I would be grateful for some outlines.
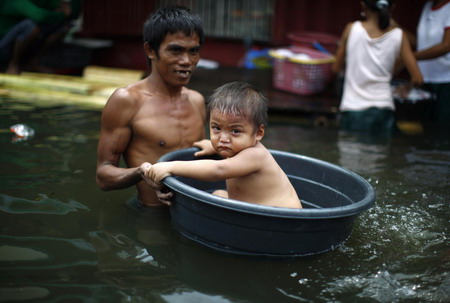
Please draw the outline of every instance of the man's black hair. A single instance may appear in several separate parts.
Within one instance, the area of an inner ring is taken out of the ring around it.
[[[201,20],[199,16],[191,12],[188,8],[181,6],[172,6],[170,7],[162,8],[151,14],[144,24],[143,33],[143,40],[149,44],[150,48],[155,51],[156,56],[159,56],[159,49],[167,34],[174,34],[178,32],[183,32],[188,38],[195,33],[199,36],[200,45],[202,45],[204,41],[204,33]]]

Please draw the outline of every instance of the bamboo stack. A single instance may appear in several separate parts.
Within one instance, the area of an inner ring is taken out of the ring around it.
[[[30,103],[41,106],[73,105],[91,109],[102,109],[107,100],[116,88],[130,84],[141,79],[144,73],[142,71],[94,66],[89,66],[84,69],[83,77],[60,75],[24,72],[19,75],[0,74],[0,96],[8,97],[23,102]]]

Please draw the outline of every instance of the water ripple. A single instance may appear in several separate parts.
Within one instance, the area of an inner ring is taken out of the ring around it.
[[[0,210],[7,213],[14,214],[52,214],[63,215],[80,210],[89,210],[89,208],[82,204],[76,201],[71,200],[66,203],[58,200],[47,197],[45,194],[41,194],[39,198],[35,201],[26,199],[9,196],[4,194],[0,194]]]

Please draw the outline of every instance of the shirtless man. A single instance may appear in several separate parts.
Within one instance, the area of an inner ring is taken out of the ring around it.
[[[111,95],[102,113],[100,136],[98,146],[96,180],[99,187],[104,191],[126,188],[133,185],[137,186],[139,201],[146,206],[159,206],[163,204],[157,199],[168,199],[167,194],[157,192],[145,182],[143,173],[140,167],[143,162],[155,163],[163,154],[178,149],[191,147],[193,143],[205,137],[205,104],[203,96],[198,92],[185,88],[200,58],[199,51],[204,39],[204,35],[200,19],[185,8],[176,7],[159,10],[149,17],[144,26],[144,45],[145,53],[151,66],[151,74],[142,80],[123,88],[119,88]],[[118,167],[122,156],[128,168]]]

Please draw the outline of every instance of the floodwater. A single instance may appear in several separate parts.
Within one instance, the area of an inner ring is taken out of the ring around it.
[[[65,106],[39,108],[16,100],[0,99],[0,230],[0,302],[21,301],[64,302],[287,302],[450,302],[449,204],[450,200],[450,138],[447,134],[396,135],[389,138],[360,137],[341,133],[335,128],[317,128],[279,116],[271,116],[269,128],[263,141],[267,147],[315,157],[347,168],[361,175],[371,183],[377,194],[376,206],[357,217],[350,240],[331,252],[304,259],[278,259],[239,257],[216,252],[185,239],[172,229],[168,213],[137,209],[127,203],[135,194],[134,188],[112,192],[101,192],[95,185],[95,162],[100,116],[100,112]],[[36,130],[35,137],[16,143],[7,129],[15,123],[26,123]]]

